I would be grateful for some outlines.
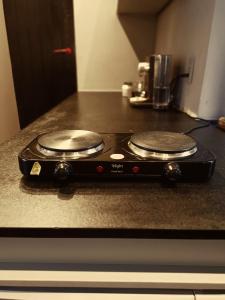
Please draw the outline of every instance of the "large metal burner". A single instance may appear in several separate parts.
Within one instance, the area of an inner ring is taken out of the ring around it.
[[[189,136],[181,133],[162,131],[146,131],[148,132],[143,132],[132,135],[128,144],[129,148],[137,155],[141,157],[148,158],[153,158],[163,160],[177,159],[187,157],[193,155],[197,150],[197,145],[195,140]]]
[[[104,147],[102,136],[94,132],[82,130],[60,130],[62,131],[57,131],[49,133],[44,134],[39,136],[37,146],[38,151],[47,156],[78,158],[83,157],[87,157],[101,151]]]

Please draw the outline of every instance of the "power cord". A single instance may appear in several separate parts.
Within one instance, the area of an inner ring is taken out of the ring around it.
[[[185,132],[182,133],[184,134],[189,134],[196,130],[208,127],[214,122],[212,121],[208,121],[204,119],[200,118],[191,118],[194,119],[196,121],[206,122],[205,123],[205,124],[200,125],[193,128]]]
[[[184,78],[188,78],[189,77],[189,73],[182,73],[173,78],[170,84],[170,88],[172,97],[173,99],[175,95],[175,91],[178,83],[180,79]],[[200,118],[195,118],[189,117],[191,118],[195,120],[195,121],[199,121],[204,122],[204,124],[197,126],[185,132],[182,133],[184,134],[189,134],[196,130],[208,127],[214,122],[212,121],[213,122]]]
[[[172,97],[174,98],[176,88],[178,83],[181,78],[187,78],[189,77],[189,73],[182,73],[173,78],[170,84],[170,89]]]

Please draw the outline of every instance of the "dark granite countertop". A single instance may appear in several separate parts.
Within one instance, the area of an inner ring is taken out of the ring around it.
[[[0,189],[0,236],[97,237],[171,238],[225,238],[225,132],[214,127],[210,127],[194,131],[191,135],[195,137],[203,144],[215,153],[217,157],[217,163],[214,176],[209,182],[199,183],[180,183],[175,187],[167,187],[156,181],[133,182],[125,181],[86,181],[72,182],[64,187],[52,182],[35,182],[23,178],[18,167],[17,156],[19,152],[26,144],[40,133],[48,130],[65,129],[82,129],[100,132],[134,132],[144,130],[168,130],[182,132],[186,131],[198,125],[198,123],[182,113],[174,111],[166,112],[157,112],[150,109],[131,108],[121,97],[119,93],[81,93],[66,100],[23,130],[9,141],[4,143],[0,147]]]

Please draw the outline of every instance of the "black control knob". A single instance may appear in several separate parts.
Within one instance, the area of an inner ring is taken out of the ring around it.
[[[164,175],[167,180],[172,181],[176,181],[180,178],[182,174],[178,163],[174,162],[170,162],[166,164],[164,168]]]
[[[66,162],[59,162],[56,166],[54,172],[54,176],[59,180],[64,180],[68,179],[71,174],[72,169],[70,164]]]

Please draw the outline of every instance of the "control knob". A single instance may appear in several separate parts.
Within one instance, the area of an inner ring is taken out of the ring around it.
[[[166,164],[164,168],[164,175],[166,179],[170,181],[174,181],[178,180],[181,176],[182,175],[179,164],[175,162],[170,162]]]
[[[71,174],[72,169],[70,164],[66,162],[59,162],[56,166],[54,172],[54,176],[59,180],[64,180],[68,179]]]

